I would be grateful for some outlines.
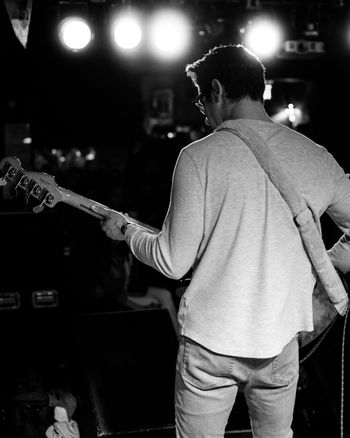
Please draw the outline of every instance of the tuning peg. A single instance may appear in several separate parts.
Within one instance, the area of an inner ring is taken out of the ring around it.
[[[35,213],[39,213],[44,210],[44,208],[43,204],[41,204],[36,206],[31,210]]]
[[[33,208],[33,212],[36,213],[41,213],[44,209],[44,202],[45,202],[44,200],[41,204],[37,205]]]

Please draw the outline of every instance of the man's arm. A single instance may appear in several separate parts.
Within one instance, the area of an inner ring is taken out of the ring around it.
[[[334,266],[340,271],[344,274],[347,274],[350,270],[350,237],[344,234],[339,240],[331,249],[327,251]]]
[[[192,266],[196,258],[203,235],[204,223],[204,190],[196,166],[186,149],[180,153],[174,170],[170,203],[168,211],[160,234],[151,234],[133,225],[127,227],[125,234],[126,241],[136,258],[148,265],[152,266],[166,276],[177,279],[183,277]]]
[[[334,266],[342,272],[346,273],[350,271],[350,182],[349,175],[344,173],[344,171],[334,158],[329,155],[330,171],[331,177],[336,188],[329,206],[327,212],[334,222],[344,233],[337,243],[328,251],[328,253]]]
[[[136,258],[142,262],[156,269],[166,276],[172,278],[180,278],[187,273],[194,263],[203,235],[204,213],[204,191],[202,187],[197,169],[190,155],[182,150],[177,161],[173,176],[169,208],[161,230],[151,228],[144,224],[134,221],[126,215],[110,210],[96,211],[107,218],[102,223],[102,228],[107,236],[115,240],[125,240]]]

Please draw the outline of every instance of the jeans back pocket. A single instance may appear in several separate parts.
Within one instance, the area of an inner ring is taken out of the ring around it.
[[[203,390],[208,390],[216,387],[225,386],[229,386],[235,383],[232,378],[231,374],[234,363],[234,358],[215,353],[209,350],[188,338],[183,338],[180,346],[181,356],[180,361],[182,362],[181,367],[181,373],[184,380],[186,380],[194,386]]]

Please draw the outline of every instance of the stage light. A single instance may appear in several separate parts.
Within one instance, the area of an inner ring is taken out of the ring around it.
[[[271,118],[277,123],[289,124],[294,128],[295,128],[300,124],[302,123],[303,119],[303,114],[300,108],[296,107],[295,106],[294,104],[290,103],[289,102],[288,106],[272,116]]]
[[[93,148],[89,148],[89,149],[85,156],[85,160],[87,161],[91,161],[95,160],[96,156],[96,150]]]
[[[23,139],[23,143],[26,144],[32,144],[32,138],[30,137],[26,137]]]
[[[76,16],[72,16],[64,19],[59,23],[59,37],[61,42],[64,47],[73,51],[79,51],[84,49],[91,43],[93,36],[92,32],[89,25],[87,21],[80,17]]]
[[[185,53],[189,46],[191,35],[190,23],[185,15],[177,10],[165,9],[166,10],[161,10],[154,15],[150,22],[150,46],[154,54],[158,57],[164,60],[170,60],[178,58]]]
[[[264,93],[263,97],[264,101],[273,99],[272,98],[272,82],[266,82]]]
[[[286,109],[284,110],[287,118],[288,118],[289,122],[294,126],[300,122],[301,116],[301,111],[299,108],[295,108],[294,104],[290,103]]]
[[[137,47],[140,43],[142,39],[142,28],[138,17],[134,14],[128,12],[119,16],[115,18],[112,24],[112,32],[113,40],[116,44],[118,46],[123,49],[133,49]]]
[[[281,45],[282,37],[282,32],[280,27],[275,21],[264,19],[256,19],[253,21],[249,22],[247,27],[243,31],[245,35],[244,40],[245,46],[258,56],[264,58],[270,57],[276,53]]]

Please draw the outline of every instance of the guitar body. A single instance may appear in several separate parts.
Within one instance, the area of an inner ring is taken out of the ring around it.
[[[329,300],[327,294],[322,285],[318,280],[314,289],[312,300],[313,310],[313,316],[314,330],[311,332],[300,332],[299,337],[299,346],[302,348],[306,346],[313,341],[319,338],[319,337],[333,322],[339,314],[333,305]],[[346,281],[342,278],[343,284]]]
[[[63,202],[81,210],[100,219],[107,218],[110,212],[122,215],[122,213],[116,212],[101,204],[58,186],[55,181],[54,177],[45,173],[27,171],[22,168],[19,160],[15,157],[7,157],[0,161],[0,177],[6,180],[7,183],[13,186],[15,190],[23,193],[26,200],[30,197],[35,199],[40,203],[32,210],[36,213],[42,211],[44,207],[52,208],[59,202]],[[335,319],[338,313],[334,307],[330,302],[327,295],[320,282],[317,282],[313,295],[314,332],[302,332],[299,336],[299,344],[301,348],[307,345],[319,337]],[[151,232],[158,233],[158,230],[134,219],[130,220]],[[93,206],[99,206],[106,210],[106,217],[91,210]],[[187,279],[177,291],[177,295],[182,295],[185,291],[188,281]],[[340,275],[346,289],[347,289],[345,279]]]

